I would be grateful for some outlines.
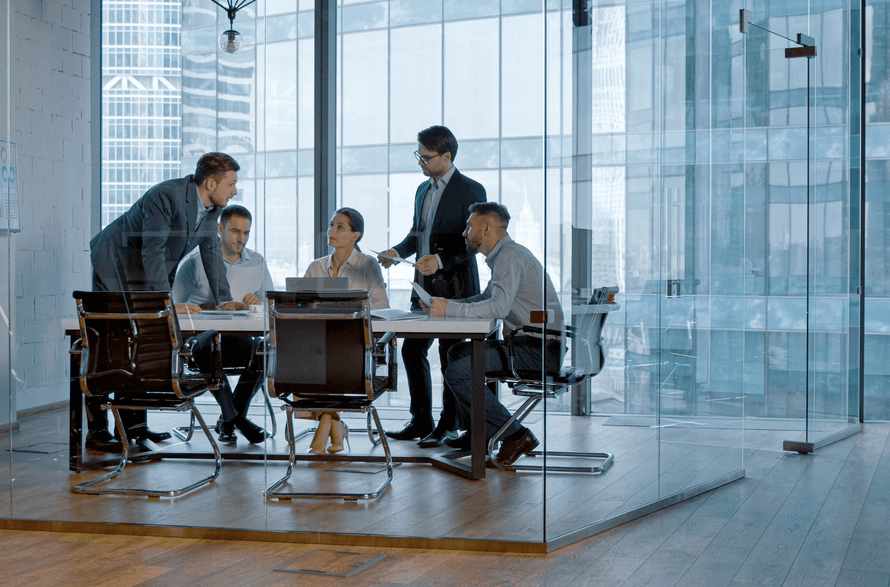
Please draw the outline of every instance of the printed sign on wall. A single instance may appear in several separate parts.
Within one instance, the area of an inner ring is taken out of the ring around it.
[[[21,231],[20,224],[19,206],[20,198],[20,183],[18,179],[17,152],[15,143],[0,139],[0,230],[7,230],[17,232]]]

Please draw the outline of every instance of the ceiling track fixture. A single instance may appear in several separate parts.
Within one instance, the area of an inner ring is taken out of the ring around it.
[[[224,31],[220,37],[218,43],[221,50],[227,53],[234,53],[242,47],[243,43],[243,37],[238,31],[234,30],[234,21],[237,11],[255,2],[257,0],[227,0],[227,7],[216,0],[210,0],[215,4],[226,11],[230,24],[229,30]]]

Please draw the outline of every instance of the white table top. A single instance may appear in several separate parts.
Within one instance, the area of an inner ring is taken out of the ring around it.
[[[375,333],[393,332],[398,335],[439,333],[446,334],[486,335],[496,329],[501,321],[496,319],[475,319],[426,317],[417,319],[399,320],[372,320],[372,328]],[[224,332],[257,331],[268,330],[268,320],[258,316],[228,316],[222,315],[208,316],[179,314],[180,329],[187,331],[203,331],[212,329]],[[76,330],[80,328],[76,318],[61,318],[61,327],[65,330]]]

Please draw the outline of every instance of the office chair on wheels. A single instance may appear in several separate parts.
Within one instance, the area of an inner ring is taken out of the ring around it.
[[[269,395],[280,399],[286,404],[281,407],[287,412],[286,435],[289,442],[289,459],[287,473],[266,490],[267,499],[289,499],[297,497],[336,498],[351,500],[376,498],[392,481],[393,473],[392,456],[378,415],[373,403],[384,391],[394,391],[397,383],[396,341],[392,332],[375,339],[371,329],[370,294],[365,291],[323,291],[277,292],[271,291],[266,293],[269,301],[269,337],[266,385]],[[279,489],[291,477],[297,462],[295,443],[304,434],[294,435],[294,412],[322,412],[326,411],[365,413],[369,423],[368,433],[373,446],[382,445],[385,457],[366,455],[301,455],[300,459],[313,461],[326,460],[369,462],[385,462],[387,477],[376,489],[366,492],[289,492]],[[387,376],[376,376],[376,370],[383,365],[387,367]]]
[[[217,385],[221,376],[218,332],[209,330],[200,336],[212,337],[214,345],[211,373],[196,373],[187,368],[190,345],[183,342],[170,292],[96,292],[74,291],[81,337],[73,343],[70,353],[79,357],[79,372],[76,376],[86,397],[103,398],[102,410],[111,410],[121,440],[122,457],[115,470],[73,487],[74,493],[137,495],[159,497],[177,497],[209,483],[220,474],[221,456],[217,445],[194,402],[194,398]],[[121,410],[148,410],[190,412],[192,419],[197,421],[215,452],[215,470],[211,475],[182,487],[168,490],[137,488],[103,488],[97,486],[118,476],[125,468],[129,459],[129,441],[120,414]]]
[[[595,289],[582,315],[582,329],[566,325],[565,332],[531,326],[518,327],[503,338],[508,350],[508,369],[486,373],[486,383],[497,381],[507,383],[514,395],[528,398],[498,432],[490,439],[488,449],[492,463],[498,468],[510,470],[542,471],[542,465],[515,464],[507,465],[498,461],[496,448],[510,426],[515,420],[521,422],[544,399],[554,398],[600,373],[605,362],[602,344],[602,329],[609,313],[619,308],[613,301],[620,288],[616,286]],[[542,370],[516,370],[513,366],[513,338],[529,334],[564,336],[573,342],[575,366],[548,366],[547,376],[542,379]],[[594,473],[603,473],[614,460],[613,454],[602,452],[559,451],[545,450],[528,452],[527,456],[564,457],[578,459],[590,458],[599,461],[595,466],[559,466],[547,465],[547,471]]]

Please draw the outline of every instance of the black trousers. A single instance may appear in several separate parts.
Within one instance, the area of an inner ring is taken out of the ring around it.
[[[419,423],[428,422],[432,425],[432,385],[430,365],[427,356],[434,339],[418,339],[408,338],[403,341],[401,353],[404,367],[408,382],[410,398],[410,411],[413,420]],[[446,430],[457,430],[457,410],[454,396],[444,376],[447,363],[448,351],[460,340],[450,339],[439,339],[439,347],[440,364],[443,375],[443,407],[438,425]]]
[[[211,391],[220,406],[223,421],[230,422],[241,416],[246,417],[249,405],[255,393],[261,386],[264,370],[263,357],[256,354],[263,348],[263,337],[241,336],[223,336],[222,341],[222,364],[225,371],[241,373],[234,391],[230,387],[228,377],[224,377],[218,389]],[[210,372],[210,354],[212,341],[208,339],[201,339],[192,350],[196,366],[203,372]]]

